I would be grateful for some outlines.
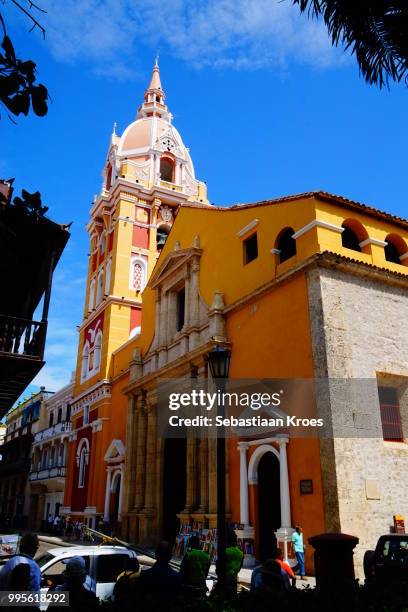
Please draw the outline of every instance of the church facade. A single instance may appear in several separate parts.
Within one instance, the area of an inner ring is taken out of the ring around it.
[[[408,222],[362,204],[324,192],[313,192],[227,208],[209,206],[204,185],[195,179],[191,159],[170,119],[156,66],[137,119],[120,137],[113,133],[104,173],[104,186],[91,211],[90,232],[91,248],[84,319],[81,325],[63,513],[86,521],[92,528],[102,520],[130,541],[149,545],[164,537],[171,538],[195,525],[206,531],[216,526],[216,441],[205,434],[172,439],[160,433],[158,387],[162,379],[209,381],[208,353],[219,345],[231,349],[230,378],[346,381],[343,394],[330,392],[314,404],[315,416],[325,421],[324,436],[248,435],[227,438],[227,520],[237,525],[241,539],[253,543],[253,556],[268,556],[276,533],[283,538],[298,523],[307,537],[326,531],[340,531],[360,537],[355,559],[360,572],[364,550],[372,548],[380,534],[388,532],[395,515],[407,515],[408,415],[405,390],[408,377]],[[311,550],[307,549],[307,570],[313,572]]]

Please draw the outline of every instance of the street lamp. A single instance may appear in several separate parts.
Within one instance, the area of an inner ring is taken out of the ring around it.
[[[218,584],[220,588],[225,587],[226,581],[226,491],[225,474],[226,470],[225,459],[225,429],[223,425],[217,428],[217,465],[216,469],[217,473],[217,572]],[[211,374],[221,393],[225,392],[226,379],[228,378],[231,352],[229,349],[221,346],[216,346],[208,355],[208,361]],[[225,412],[223,400],[217,406],[217,415],[224,419]]]

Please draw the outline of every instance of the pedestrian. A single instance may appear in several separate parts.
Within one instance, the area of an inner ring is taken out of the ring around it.
[[[64,580],[62,584],[55,587],[54,592],[67,592],[69,596],[69,608],[75,610],[83,608],[90,612],[97,609],[99,605],[99,600],[93,591],[86,588],[85,583],[87,576],[85,561],[83,557],[79,556],[72,556],[66,563],[66,568],[63,573]]]
[[[53,529],[54,518],[51,513],[48,515],[47,522],[47,529],[49,533],[51,533]]]
[[[39,592],[41,584],[41,573],[39,565],[33,559],[39,547],[38,535],[31,533],[27,533],[22,536],[19,547],[19,552],[5,563],[0,573],[0,591],[10,590],[10,581],[18,580],[22,579],[23,569],[21,575],[18,571],[13,577],[11,575],[14,569],[19,565],[24,564],[29,566],[29,571],[28,590],[34,592]]]
[[[303,531],[300,526],[296,526],[294,532],[292,536],[292,543],[295,554],[296,555],[297,563],[296,567],[294,569],[295,573],[299,573],[302,580],[306,580],[305,574],[304,553]]]
[[[282,549],[278,548],[277,547],[275,560],[278,562],[281,567],[281,569],[285,572],[289,579],[292,583],[292,586],[295,586],[295,580],[296,580],[294,571],[292,569],[289,565],[289,564],[284,561]]]
[[[174,598],[180,594],[182,587],[182,582],[180,573],[172,569],[169,564],[172,554],[172,548],[168,541],[161,541],[156,550],[156,563],[150,568],[141,572],[139,580],[138,589],[140,596],[148,604],[147,600],[159,602],[160,601],[168,601]]]
[[[57,514],[54,519],[53,526],[55,535],[56,534],[58,534],[59,530],[60,518]]]
[[[140,573],[140,565],[137,557],[128,557],[125,570],[117,577],[113,592],[113,596],[115,604],[120,610],[129,608],[130,607],[134,607],[135,597],[137,594],[137,588],[139,583]]]
[[[251,584],[250,588],[251,592],[284,592],[290,589],[289,579],[284,571],[276,560],[272,559],[267,559],[264,563],[259,565],[253,570],[251,578]]]
[[[66,522],[65,532],[65,536],[70,540],[72,539],[73,531],[73,526],[72,521],[70,517],[67,517]]]
[[[226,585],[229,591],[236,594],[237,590],[238,574],[242,567],[244,556],[242,551],[237,544],[237,537],[234,531],[231,530],[228,534],[227,538],[226,559]]]
[[[185,589],[193,594],[200,595],[205,594],[207,590],[206,581],[210,565],[210,558],[209,554],[202,550],[200,540],[197,535],[193,535],[189,541],[189,548],[183,557],[180,569],[181,578]]]

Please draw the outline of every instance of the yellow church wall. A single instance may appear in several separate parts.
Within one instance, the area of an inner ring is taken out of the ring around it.
[[[314,376],[311,344],[308,301],[306,277],[302,274],[281,284],[262,297],[251,301],[242,307],[228,314],[227,321],[227,336],[232,342],[230,378],[310,378]],[[301,439],[291,438],[287,447],[290,485],[292,524],[302,524],[306,538],[324,531],[323,501],[320,462],[320,448],[318,439]],[[239,521],[239,454],[237,450],[237,440],[231,440],[229,445],[230,473],[230,504],[233,521]],[[299,481],[305,479],[313,479],[313,495],[300,495]],[[255,495],[250,507],[250,523],[257,526],[257,511],[256,492],[252,491]],[[313,566],[310,550],[306,558],[307,567],[311,570]],[[249,447],[248,452],[248,461],[250,456],[256,447]]]
[[[113,272],[112,287],[112,293],[117,296],[121,296],[130,297],[132,292],[129,286],[130,254],[132,249],[133,224],[135,203],[125,201],[120,199],[116,206],[115,216],[117,220],[113,250],[113,257],[112,268]],[[129,221],[119,219],[119,217],[129,217]]]
[[[396,234],[402,238],[408,246],[408,230],[404,227],[390,221],[384,220],[372,215],[321,201],[316,198],[316,204],[317,218],[340,227],[345,220],[354,220],[360,223],[367,233],[369,237],[378,240],[385,241],[386,237],[391,233]],[[319,243],[321,251],[328,250],[339,253],[345,256],[381,267],[389,269],[396,272],[407,273],[404,269],[408,264],[407,259],[399,265],[385,260],[384,247],[373,244],[368,245],[362,249],[366,252],[360,253],[343,247],[341,241],[341,234],[324,228],[318,228]]]

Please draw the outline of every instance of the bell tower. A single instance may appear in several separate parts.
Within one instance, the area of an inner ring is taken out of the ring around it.
[[[145,92],[143,102],[137,111],[136,118],[119,137],[114,124],[103,172],[103,182],[100,194],[94,199],[87,228],[90,241],[90,249],[85,307],[80,332],[74,396],[82,395],[90,388],[94,389],[103,384],[109,384],[111,354],[130,338],[139,334],[141,326],[141,308],[143,291],[172,225],[177,208],[185,203],[208,205],[206,185],[196,179],[191,157],[172,121],[172,116],[165,103],[165,94],[162,88],[159,67],[156,60],[149,85]],[[80,404],[76,405],[74,397],[74,412],[80,412]]]

